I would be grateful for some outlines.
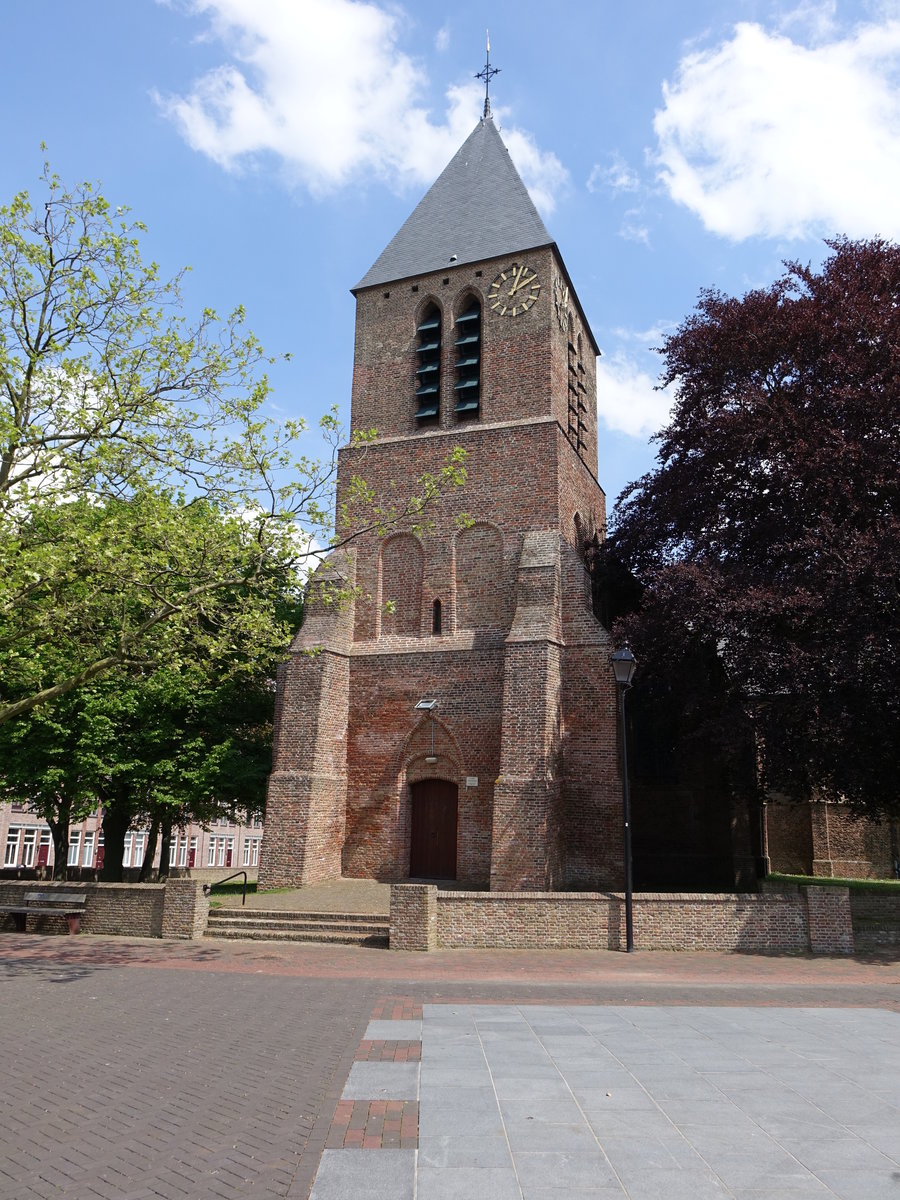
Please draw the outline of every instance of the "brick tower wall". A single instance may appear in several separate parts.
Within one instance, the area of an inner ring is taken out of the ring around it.
[[[562,270],[553,247],[520,255],[542,280],[542,298],[528,311],[512,319],[490,311],[489,283],[509,259],[475,264],[359,293],[351,418],[355,429],[378,429],[374,442],[340,451],[338,478],[340,533],[353,533],[354,603],[337,612],[310,609],[283,681],[261,873],[262,888],[344,875],[400,880],[408,877],[410,857],[410,784],[429,778],[448,780],[458,788],[457,877],[475,886],[511,889],[617,885],[621,875],[620,807],[614,695],[606,635],[593,616],[584,568],[578,557],[587,537],[604,532],[606,502],[596,479],[596,382],[592,341],[573,297],[568,310],[553,303],[553,283]],[[449,451],[459,445],[466,451],[467,485],[446,491],[427,511],[432,530],[423,532],[402,521],[384,536],[365,528],[372,510],[347,508],[355,477],[363,478],[383,511],[402,503],[424,472],[438,473]],[[481,391],[478,417],[460,417],[453,411],[454,319],[476,296],[482,304]],[[420,424],[415,417],[416,326],[431,303],[442,313],[442,390],[440,418]],[[586,396],[577,431],[572,424],[570,396]],[[432,718],[414,709],[423,697],[436,698],[432,747]],[[435,601],[440,601],[440,632],[434,632]]]

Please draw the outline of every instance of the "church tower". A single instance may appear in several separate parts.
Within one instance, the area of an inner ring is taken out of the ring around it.
[[[259,887],[295,886],[340,877],[452,879],[493,890],[608,889],[622,884],[621,786],[616,741],[616,700],[607,633],[593,615],[584,551],[605,529],[605,497],[597,481],[596,343],[559,253],[508,154],[486,106],[485,116],[354,291],[357,302],[351,427],[377,431],[372,441],[340,450],[336,504],[357,536],[329,558],[308,589],[306,616],[279,681],[274,752]],[[372,512],[354,504],[359,480],[364,480],[378,510],[395,510],[425,473],[436,475],[457,446],[465,452],[466,484],[443,492],[427,511],[432,528],[421,531],[410,521],[372,528]],[[353,589],[353,601],[335,606],[321,590],[330,582]]]

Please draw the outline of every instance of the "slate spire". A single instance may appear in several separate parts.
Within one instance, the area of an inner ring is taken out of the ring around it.
[[[368,272],[352,291],[468,263],[496,258],[554,244],[523,183],[489,114],[479,123]]]

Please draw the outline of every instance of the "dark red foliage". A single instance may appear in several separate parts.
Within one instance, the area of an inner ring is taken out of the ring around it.
[[[675,677],[698,647],[712,648],[722,669],[717,704],[734,718],[737,700],[745,722],[761,735],[763,784],[806,796],[838,797],[871,814],[900,813],[900,616],[900,247],[885,242],[829,242],[831,254],[819,272],[791,263],[777,284],[737,299],[705,291],[695,313],[664,343],[665,382],[676,385],[677,402],[671,422],[659,435],[658,467],[625,491],[616,512],[611,551],[645,588],[641,605],[623,624],[653,673]],[[697,706],[710,721],[709,697]]]

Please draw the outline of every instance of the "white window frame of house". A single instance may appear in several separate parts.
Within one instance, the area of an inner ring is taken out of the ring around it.
[[[188,843],[187,837],[183,834],[179,836],[178,859],[178,867],[184,867],[187,865]]]
[[[226,839],[220,836],[217,840],[219,844],[218,847],[217,860],[216,865],[219,867],[224,867],[225,863]]]
[[[178,845],[178,839],[177,835],[173,835],[171,838],[169,850],[169,867],[176,866]]]
[[[50,863],[52,851],[52,834],[50,828],[43,828],[40,835],[39,848],[47,847],[48,849],[47,862]]]
[[[82,865],[87,868],[92,868],[94,864],[94,854],[95,832],[91,831],[85,833],[82,857]]]
[[[194,854],[194,865],[198,867],[199,849],[199,835],[192,835],[190,839],[188,857],[188,861],[190,861],[190,854],[192,850]]]
[[[81,846],[81,831],[70,831],[69,843],[67,861],[67,866],[77,866],[79,861]]]
[[[30,868],[34,866],[38,827],[23,828],[22,862],[24,866]]]
[[[140,868],[142,865],[147,843],[147,831],[140,831],[135,834],[133,861],[132,866]]]
[[[226,864],[229,856],[230,857],[232,866],[236,865],[235,862],[235,837],[230,835],[227,839],[226,848]]]
[[[252,839],[246,838],[243,843],[242,862],[242,866],[246,868],[246,867],[250,866],[250,855]]]
[[[258,867],[261,838],[257,837],[253,839],[253,845],[251,859],[251,867]]]
[[[8,831],[4,859],[4,866],[18,866],[18,857],[21,828],[18,826],[10,826]]]
[[[130,831],[125,835],[124,842],[122,863],[124,867],[130,867],[134,843],[134,833]]]
[[[207,852],[207,867],[215,867],[216,844],[217,839],[213,836],[209,837]]]

